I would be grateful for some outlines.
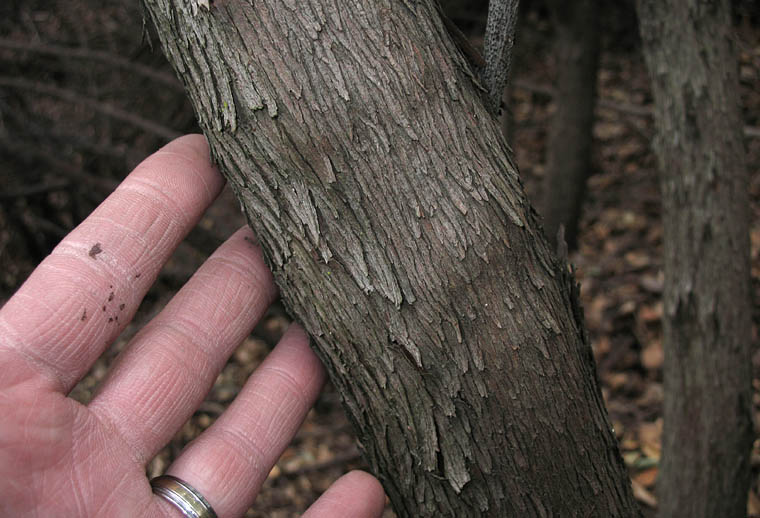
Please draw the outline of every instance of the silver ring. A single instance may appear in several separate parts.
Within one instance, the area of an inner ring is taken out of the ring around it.
[[[217,518],[216,513],[206,499],[196,490],[191,485],[176,477],[169,475],[162,475],[151,480],[151,486],[154,494],[161,496],[173,504],[188,518]]]

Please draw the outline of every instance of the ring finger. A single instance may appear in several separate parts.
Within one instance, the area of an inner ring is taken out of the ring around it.
[[[314,402],[325,379],[324,369],[318,359],[309,348],[307,335],[298,325],[292,325],[277,346],[251,377],[231,405],[214,424],[189,446],[169,468],[168,473],[187,482],[205,497],[219,516],[241,516],[252,503],[261,486],[284,449],[289,443]]]

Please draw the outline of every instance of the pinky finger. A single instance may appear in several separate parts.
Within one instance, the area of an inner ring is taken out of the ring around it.
[[[378,518],[382,516],[385,505],[385,495],[382,487],[377,479],[368,473],[360,471],[353,471],[339,478],[306,512],[302,518],[332,518],[336,517],[355,518]]]

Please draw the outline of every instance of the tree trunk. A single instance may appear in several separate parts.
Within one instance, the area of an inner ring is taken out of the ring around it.
[[[189,1],[145,0],[168,57],[184,81],[214,155],[237,194],[263,246],[287,307],[311,334],[357,432],[366,459],[382,481],[400,517],[631,516],[637,512],[595,377],[594,364],[568,271],[554,259],[526,199],[499,128],[487,111],[462,57],[444,29],[433,2],[256,1],[216,0],[209,9]]]
[[[599,48],[598,14],[599,6],[597,0],[583,0],[568,2],[564,0],[552,0],[549,5],[555,29],[554,53],[557,61],[556,95],[555,99],[556,111],[552,118],[547,146],[548,152],[541,211],[547,236],[552,243],[556,240],[560,225],[564,225],[567,244],[571,250],[576,248],[579,222],[582,204],[591,167],[592,135]]]
[[[751,405],[751,320],[747,178],[740,116],[736,57],[733,51],[729,1],[639,0],[638,7],[646,61],[652,77],[657,131],[655,146],[660,166],[663,203],[665,261],[664,324],[665,353],[664,374],[665,382],[663,460],[658,481],[658,491],[662,517],[744,517],[750,480],[749,455],[752,440]]]

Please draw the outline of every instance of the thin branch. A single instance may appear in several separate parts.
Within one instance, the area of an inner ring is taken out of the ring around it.
[[[631,103],[623,103],[614,101],[610,99],[598,98],[596,103],[599,108],[609,109],[617,112],[635,116],[649,118],[653,117],[653,109],[651,105],[644,106]],[[555,89],[551,86],[539,84],[524,80],[515,80],[513,84],[517,88],[548,97],[553,98],[556,93]],[[752,126],[743,126],[743,135],[748,138],[760,138],[760,128]]]
[[[535,83],[531,81],[522,79],[516,79],[513,83],[514,87],[522,89],[532,93],[542,95],[551,98],[556,95],[556,91],[553,87],[548,85]]]
[[[754,138],[760,138],[760,128],[758,127],[748,126],[744,126],[743,130],[744,132],[745,137]]]
[[[154,135],[161,137],[167,140],[171,140],[181,135],[179,132],[109,104],[87,98],[73,91],[35,82],[11,77],[0,76],[0,87],[4,86],[29,91],[33,91],[65,100],[77,104],[81,104],[109,117],[128,123]]]
[[[361,459],[361,455],[357,449],[352,448],[347,451],[336,455],[331,459],[302,466],[298,468],[290,469],[283,469],[275,476],[269,477],[269,481],[285,477],[298,476],[313,472],[320,471],[334,467],[339,466]]]
[[[4,49],[25,52],[50,55],[66,58],[80,59],[100,62],[110,66],[124,69],[161,83],[179,91],[183,91],[182,85],[177,78],[172,75],[142,64],[133,62],[108,52],[74,47],[69,47],[47,44],[38,44],[4,38],[0,38],[0,49]]]
[[[53,236],[58,239],[62,239],[68,234],[71,229],[66,229],[51,221],[35,214],[27,211],[22,217],[22,220],[27,228],[33,231],[36,230],[40,230]]]
[[[32,119],[26,116],[24,110],[13,108],[0,98],[0,114],[13,119],[19,127],[31,137],[39,141],[46,140],[51,140],[73,146],[79,149],[110,158],[118,159],[121,163],[129,163],[136,160],[130,156],[131,152],[109,144],[96,142],[92,139],[84,135],[71,132],[62,132],[52,121],[43,119]],[[140,155],[137,159],[143,159]]]
[[[322,427],[305,429],[301,429],[293,440],[299,441],[312,440],[320,440],[327,436],[334,436],[340,433],[351,433],[351,428],[350,424],[346,422],[337,426]]]
[[[485,69],[486,63],[479,51],[473,46],[469,39],[449,17],[445,13],[442,9],[439,9],[439,14],[444,25],[454,41],[463,53],[470,64],[477,70]]]
[[[511,58],[514,41],[516,22],[518,11],[518,0],[490,0],[488,6],[488,13],[484,46],[486,67],[483,73],[483,82],[488,93],[487,98],[490,111],[495,114],[499,113],[503,93],[508,84],[511,65]]]
[[[11,140],[0,137],[0,148],[6,149],[9,153],[19,156],[28,161],[42,161],[58,173],[87,184],[91,188],[84,191],[91,196],[93,203],[100,203],[104,197],[114,191],[118,184],[115,180],[85,172],[68,161],[60,159],[60,154],[53,154],[38,144],[25,144],[17,139]],[[96,195],[95,191],[101,193]]]
[[[24,198],[46,193],[64,190],[71,186],[71,182],[56,182],[54,183],[45,183],[26,186],[13,190],[0,192],[0,200],[9,200],[19,198]]]
[[[622,113],[635,116],[649,118],[653,117],[653,109],[650,105],[645,106],[629,103],[618,102],[601,98],[597,100],[597,106],[601,108],[610,109]]]

